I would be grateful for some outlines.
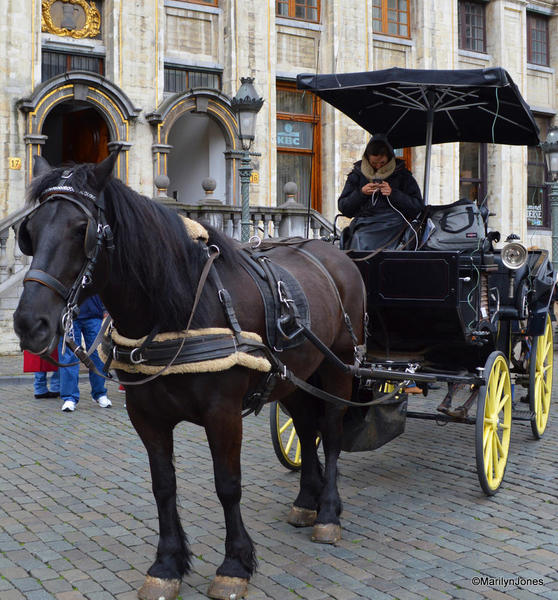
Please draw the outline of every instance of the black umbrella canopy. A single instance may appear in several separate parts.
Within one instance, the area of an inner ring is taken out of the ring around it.
[[[370,72],[321,75],[301,74],[297,77],[298,88],[311,91],[330,104],[344,113],[370,133],[385,133],[395,148],[428,145],[428,130],[432,132],[432,144],[458,141],[520,145],[539,145],[538,128],[528,106],[508,73],[502,68],[459,70],[420,70],[392,68]],[[431,118],[432,128],[427,127]]]

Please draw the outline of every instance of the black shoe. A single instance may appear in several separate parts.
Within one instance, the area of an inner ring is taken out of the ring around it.
[[[48,391],[40,394],[35,394],[35,398],[38,399],[53,398],[57,398],[60,396],[60,392]]]

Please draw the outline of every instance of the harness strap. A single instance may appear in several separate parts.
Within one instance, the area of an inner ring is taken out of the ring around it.
[[[110,317],[105,317],[97,335],[87,352],[84,352],[80,345],[78,346],[72,338],[66,338],[66,343],[77,357],[77,355],[74,348],[79,348],[83,354],[87,357],[88,362],[90,361],[89,357],[93,354],[100,344],[106,332],[112,321],[111,321]],[[77,365],[80,361],[86,364],[82,359],[69,363],[61,363],[50,356],[43,355],[41,358],[59,367],[65,368]],[[92,364],[94,368],[96,366],[91,362],[90,364]]]
[[[354,346],[358,345],[358,341],[354,332],[350,318],[346,311],[337,286],[331,275],[320,260],[303,248],[297,247],[295,250],[301,253],[319,269],[329,282],[334,292],[342,312],[343,317]],[[366,295],[363,286],[363,303]]]
[[[44,285],[59,295],[66,301],[71,291],[63,285],[59,280],[42,270],[38,269],[30,269],[24,278],[23,282],[32,281]]]
[[[384,404],[398,395],[406,384],[406,382],[399,383],[394,391],[368,402],[354,402],[334,395],[310,384],[294,375],[290,370],[286,369],[284,373],[284,377],[296,386],[306,392],[318,398],[326,401],[340,407],[368,407],[380,404]]]

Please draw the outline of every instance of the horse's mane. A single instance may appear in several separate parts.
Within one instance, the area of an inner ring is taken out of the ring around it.
[[[140,290],[151,308],[151,318],[157,331],[176,331],[186,328],[200,274],[207,259],[206,245],[189,238],[182,221],[177,212],[136,192],[117,179],[110,179],[104,189],[107,221],[112,225],[116,249],[112,261],[112,268],[126,285],[125,291],[130,294],[129,300],[137,302],[142,300],[131,296]],[[212,227],[206,226],[210,235],[209,244],[215,244],[220,248],[222,261],[230,264],[235,262],[236,243]],[[77,190],[94,191],[94,176],[90,165],[78,165],[72,169],[72,178],[66,184]],[[29,202],[36,202],[44,190],[55,185],[59,185],[62,169],[55,169],[44,176],[32,181]],[[209,326],[206,303],[202,299],[197,308],[193,326]]]

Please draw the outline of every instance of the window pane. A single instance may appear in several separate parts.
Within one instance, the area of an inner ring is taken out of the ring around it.
[[[278,89],[277,92],[277,105],[276,110],[280,113],[301,114],[312,115],[313,103],[312,95],[308,93],[302,93],[288,90]]]
[[[173,67],[165,66],[164,77],[164,91],[174,93],[183,92],[188,89],[199,88],[221,89],[221,79],[219,73],[200,71],[191,71],[185,68]]]
[[[280,16],[287,16],[288,18],[288,3],[286,2],[282,2],[278,1],[277,4],[277,14]]]
[[[479,184],[475,182],[460,182],[459,191],[459,198],[465,198],[473,202],[478,202],[479,196]]]
[[[287,0],[276,0],[276,15],[281,16],[316,22],[319,20],[319,5],[318,0],[295,0],[294,2]]]
[[[42,52],[42,65],[41,80],[45,81],[53,77],[61,74],[70,70],[80,70],[89,71],[101,74],[103,73],[103,58],[94,56],[77,55],[67,54],[60,52],[51,52],[46,50]]]
[[[284,201],[284,195],[283,188],[286,183],[292,181],[296,183],[298,188],[298,197],[295,199],[302,205],[308,206],[310,200],[311,180],[311,172],[312,160],[311,155],[302,155],[293,153],[277,152],[277,194],[278,204]]]
[[[312,144],[313,124],[299,121],[290,121],[279,119],[277,121],[277,146],[282,148],[303,149],[312,150]]]
[[[547,179],[544,158],[542,151],[540,147],[528,147],[528,153],[527,176],[527,222],[529,228],[546,227],[550,226],[549,217],[548,195],[545,183]],[[540,130],[541,141],[545,139],[550,121],[548,118],[539,118],[535,118]]]
[[[480,175],[479,172],[479,157],[480,145],[476,143],[460,143],[459,153],[460,151],[460,177],[468,179],[478,179]]]
[[[548,66],[548,19],[542,16],[531,14],[527,14],[528,52],[528,61],[532,63],[541,65]]]

